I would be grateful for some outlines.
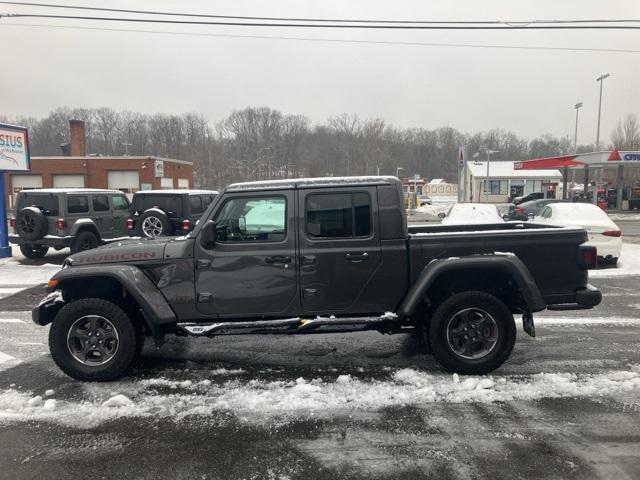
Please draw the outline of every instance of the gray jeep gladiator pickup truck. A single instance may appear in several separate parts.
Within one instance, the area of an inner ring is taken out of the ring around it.
[[[401,184],[395,177],[355,177],[349,178],[300,179],[232,184],[211,204],[194,230],[184,237],[124,241],[72,255],[48,284],[49,295],[33,310],[33,320],[40,325],[50,324],[49,343],[53,359],[65,373],[79,380],[110,380],[122,375],[140,353],[146,336],[151,337],[159,348],[167,334],[203,336],[242,334],[303,334],[373,330],[388,334],[415,332],[422,334],[431,353],[448,370],[465,374],[484,374],[497,368],[510,356],[516,337],[515,314],[522,315],[525,332],[535,336],[533,313],[546,309],[589,309],[601,303],[601,293],[588,284],[588,269],[596,266],[596,248],[584,245],[588,235],[580,228],[562,228],[517,222],[485,225],[459,225],[407,226]]]

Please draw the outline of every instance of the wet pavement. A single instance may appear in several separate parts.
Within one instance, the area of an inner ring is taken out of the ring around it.
[[[83,384],[67,378],[55,367],[47,351],[47,329],[30,324],[28,310],[41,293],[40,287],[0,298],[0,352],[15,359],[0,364],[0,478],[112,478],[245,479],[498,478],[640,479],[640,300],[637,296],[639,276],[614,276],[591,281],[604,291],[604,304],[591,311],[538,313],[537,339],[526,336],[519,327],[514,356],[490,377],[472,377],[473,384],[444,372],[425,351],[421,339],[411,335],[385,336],[375,332],[288,337],[252,336],[199,339],[171,338],[160,351],[147,344],[141,360],[126,379],[113,383]],[[25,398],[55,399],[55,409],[24,407]],[[104,401],[120,394],[130,401],[109,408]]]

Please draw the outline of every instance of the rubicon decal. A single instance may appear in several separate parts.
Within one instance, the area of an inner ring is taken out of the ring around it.
[[[151,251],[141,252],[115,254],[108,254],[92,255],[80,258],[77,263],[101,263],[125,261],[151,259],[156,257],[156,253]]]

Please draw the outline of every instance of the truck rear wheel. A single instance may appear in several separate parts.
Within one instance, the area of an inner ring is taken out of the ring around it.
[[[64,306],[53,320],[49,334],[49,347],[53,359],[60,369],[68,375],[78,380],[87,381],[106,381],[118,378],[127,370],[135,358],[141,343],[139,338],[140,332],[121,308],[106,300],[95,298],[88,298],[74,301]]]
[[[514,347],[516,336],[515,322],[511,313],[504,303],[494,296],[480,291],[469,291],[456,294],[444,301],[436,310],[430,321],[427,338],[434,356],[447,370],[462,374],[487,374],[502,365],[509,357]]]

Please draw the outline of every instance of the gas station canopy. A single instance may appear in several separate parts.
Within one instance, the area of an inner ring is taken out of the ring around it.
[[[547,169],[552,168],[556,169],[567,168],[581,168],[590,167],[601,168],[634,163],[640,165],[640,152],[628,151],[619,152],[616,148],[612,151],[608,151],[594,152],[582,154],[557,156],[515,162],[514,168],[517,170],[522,169]]]

